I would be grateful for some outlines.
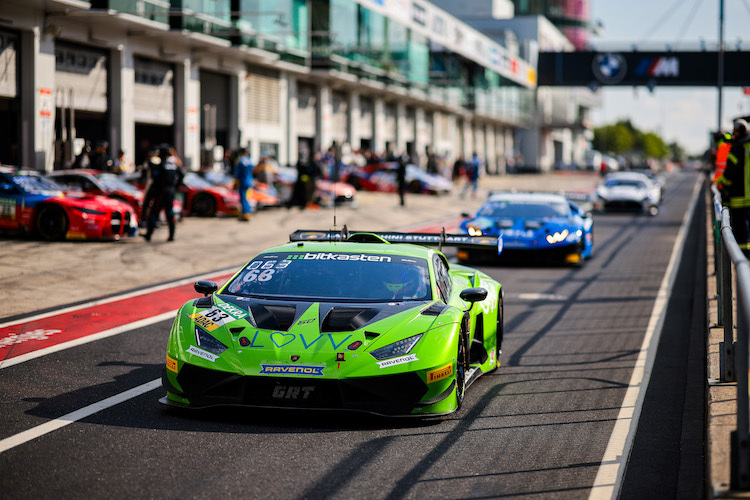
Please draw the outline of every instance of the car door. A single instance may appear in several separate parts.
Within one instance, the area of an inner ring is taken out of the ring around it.
[[[0,178],[0,229],[11,230],[18,230],[23,206],[22,199],[23,192],[9,179],[3,175]]]

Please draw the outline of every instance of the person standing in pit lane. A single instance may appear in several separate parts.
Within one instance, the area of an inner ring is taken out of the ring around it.
[[[740,248],[746,256],[750,256],[750,194],[748,186],[750,179],[750,136],[747,122],[741,118],[734,122],[733,143],[727,156],[726,167],[723,174],[716,181],[721,187],[722,200],[729,209],[732,228],[735,238]]]
[[[234,176],[236,185],[239,192],[242,212],[238,220],[247,222],[251,219],[252,207],[248,198],[248,191],[253,185],[253,172],[254,166],[250,154],[246,148],[241,148],[238,159],[234,167]]]
[[[158,161],[152,159],[149,164],[152,185],[154,197],[153,207],[149,212],[147,227],[147,231],[143,238],[150,242],[160,213],[164,210],[169,228],[169,234],[168,241],[174,241],[176,227],[173,207],[177,188],[182,184],[184,173],[181,166],[181,162],[170,145],[162,144],[158,150]]]

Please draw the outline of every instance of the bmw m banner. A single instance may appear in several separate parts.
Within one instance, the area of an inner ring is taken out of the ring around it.
[[[597,87],[606,85],[683,86],[716,86],[718,77],[718,52],[613,52],[547,52],[539,54],[538,73],[538,82],[540,86],[582,86]],[[731,51],[726,51],[724,55],[724,86],[745,86],[750,80],[750,53]]]

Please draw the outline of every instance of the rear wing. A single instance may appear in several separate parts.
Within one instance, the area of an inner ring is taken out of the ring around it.
[[[290,234],[290,242],[309,241],[353,242],[392,243],[408,243],[429,246],[438,246],[441,251],[443,246],[468,247],[498,247],[498,238],[487,236],[471,236],[463,234],[446,234],[444,228],[441,233],[414,233],[390,231],[349,231],[346,226],[341,230],[297,230]]]
[[[508,193],[530,193],[528,194],[540,193],[555,194],[560,195],[579,206],[584,212],[590,212],[593,208],[594,201],[592,195],[592,194],[584,192],[552,191],[521,191],[513,189],[512,190],[498,191],[490,191],[488,194],[488,198],[494,195]]]

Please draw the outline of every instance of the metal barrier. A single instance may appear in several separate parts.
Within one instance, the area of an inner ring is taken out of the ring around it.
[[[750,367],[748,345],[750,318],[750,263],[739,247],[731,228],[729,209],[722,206],[720,195],[716,187],[712,186],[715,259],[718,299],[718,326],[724,326],[724,341],[720,343],[720,382],[737,382],[737,430],[732,433],[731,472],[731,489],[746,490],[750,489],[750,400],[748,396],[748,367]],[[733,268],[737,285],[736,308],[736,321],[733,309]],[[735,342],[734,337],[735,325],[737,333]]]

